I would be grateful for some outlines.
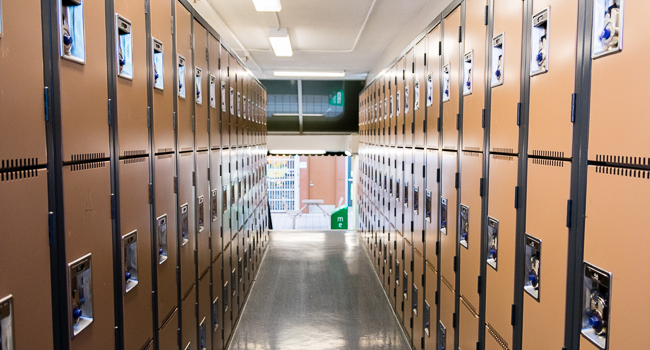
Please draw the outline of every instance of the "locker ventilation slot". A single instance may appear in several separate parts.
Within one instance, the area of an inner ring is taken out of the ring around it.
[[[94,162],[78,164],[75,164],[71,166],[71,170],[74,171],[78,171],[87,170],[91,169],[102,168],[106,166],[106,163],[102,161],[98,162]]]
[[[124,156],[127,157],[137,156],[146,155],[148,151],[144,150],[133,150],[131,151],[124,151]]]
[[[565,153],[560,151],[551,151],[537,150],[533,150],[532,153],[533,156],[545,157],[550,158],[565,158]]]
[[[144,162],[148,159],[144,157],[139,157],[141,158],[134,158],[126,159],[124,160],[124,164],[130,164]]]
[[[483,153],[467,152],[463,152],[463,155],[468,156],[477,157],[481,157],[479,156]]]
[[[480,147],[464,147],[465,150],[470,151],[480,152]]]
[[[493,151],[491,152],[498,153],[506,153],[513,154],[514,152],[514,150],[510,148],[493,148]]]
[[[502,160],[509,161],[513,161],[513,156],[509,156],[499,155],[492,154],[492,159]]]
[[[35,169],[31,169],[29,170],[22,170],[6,172],[0,173],[0,181],[8,181],[24,179],[28,178],[37,177],[39,172]]]
[[[106,153],[89,153],[85,154],[75,154],[71,155],[71,161],[73,162],[77,162],[94,161],[107,158],[105,154]]]
[[[650,158],[638,157],[621,156],[607,155],[596,155],[596,161],[602,162],[613,163],[632,165],[645,166],[650,166]]]
[[[622,176],[637,178],[650,179],[650,171],[631,169],[617,168],[605,166],[596,166],[596,172],[599,173]]]
[[[500,336],[500,334],[496,331],[492,325],[488,323],[486,326],[488,332],[497,342],[504,350],[510,350],[507,343],[504,338]]]
[[[1,162],[0,170],[5,169],[17,168],[32,167],[38,165],[38,158],[23,158],[21,159],[3,159]]]
[[[564,165],[564,161],[555,160],[549,159],[539,159],[535,158],[531,161],[533,161],[533,164],[544,165],[548,166],[563,167]]]

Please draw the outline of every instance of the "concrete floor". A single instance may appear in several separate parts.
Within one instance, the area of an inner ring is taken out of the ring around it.
[[[407,350],[409,346],[397,321],[369,260],[359,243],[358,235],[353,232],[284,232],[272,231],[270,246],[229,348],[233,350],[317,350],[342,349]]]

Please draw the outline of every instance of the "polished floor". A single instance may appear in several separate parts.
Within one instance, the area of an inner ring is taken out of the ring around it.
[[[410,349],[388,301],[355,232],[322,232],[272,231],[270,246],[229,348],[233,350],[303,350],[350,349],[395,350]]]

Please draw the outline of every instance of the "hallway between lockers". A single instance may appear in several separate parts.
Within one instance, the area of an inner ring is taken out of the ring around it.
[[[230,345],[230,350],[245,350],[362,349],[409,349],[408,344],[391,308],[369,260],[360,243],[358,234],[354,232],[320,232],[274,231],[270,236],[270,244]]]

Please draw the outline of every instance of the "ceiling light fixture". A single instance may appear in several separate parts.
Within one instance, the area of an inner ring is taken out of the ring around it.
[[[281,57],[292,57],[293,53],[290,40],[287,29],[285,28],[275,29],[277,28],[269,28],[269,40],[276,56]]]
[[[253,1],[256,11],[261,12],[280,12],[282,8],[280,0],[253,0]]]
[[[310,77],[333,78],[341,78],[345,77],[345,72],[322,72],[324,71],[319,72],[299,71],[274,71],[274,76],[279,77]]]
[[[327,152],[324,150],[272,150],[268,153],[275,154],[324,154]]]

